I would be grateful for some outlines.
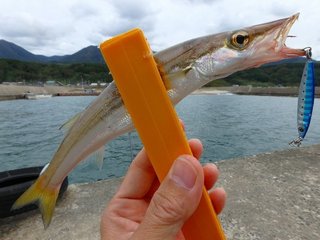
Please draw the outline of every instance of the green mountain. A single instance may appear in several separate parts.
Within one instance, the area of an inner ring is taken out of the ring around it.
[[[9,59],[29,62],[46,63],[104,63],[104,61],[97,46],[89,46],[80,50],[74,54],[61,56],[53,56],[49,57],[41,55],[36,55],[13,43],[5,40],[0,40],[0,59]]]
[[[85,48],[84,48],[77,52],[71,55],[62,56],[58,57],[58,61],[56,62],[71,63],[104,63],[104,61],[99,49],[98,48],[97,46],[89,46]]]

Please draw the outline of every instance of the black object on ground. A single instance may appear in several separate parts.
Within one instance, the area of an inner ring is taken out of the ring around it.
[[[40,166],[38,167],[32,167],[19,169],[0,172],[0,218],[4,218],[32,210],[37,208],[37,204],[31,204],[16,210],[11,211],[11,208],[14,203],[21,195],[23,193],[33,184],[38,177],[40,173],[44,166]],[[60,190],[58,200],[67,189],[68,185],[68,177],[66,177],[63,182]]]

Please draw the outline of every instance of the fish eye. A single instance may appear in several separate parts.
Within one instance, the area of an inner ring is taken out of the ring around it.
[[[248,44],[250,39],[248,33],[244,31],[240,31],[235,33],[234,33],[231,38],[231,41],[230,41],[233,47],[234,47],[241,50],[245,48]]]
[[[245,40],[245,36],[244,35],[240,35],[240,34],[236,36],[236,42],[239,44],[243,44]]]

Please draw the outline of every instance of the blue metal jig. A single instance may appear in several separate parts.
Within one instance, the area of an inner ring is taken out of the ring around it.
[[[299,137],[295,139],[289,143],[291,145],[300,146],[307,133],[311,120],[314,102],[315,86],[314,67],[314,63],[311,57],[311,48],[305,48],[306,54],[308,59],[305,65],[303,73],[301,80],[299,91],[298,103],[297,112],[297,125]]]

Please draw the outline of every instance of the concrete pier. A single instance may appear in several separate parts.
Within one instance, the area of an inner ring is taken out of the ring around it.
[[[294,148],[288,150],[262,154],[254,156],[217,162],[221,175],[217,185],[225,188],[228,194],[227,205],[220,217],[225,232],[228,239],[243,240],[259,239],[266,240],[320,240],[320,144],[308,147]],[[57,206],[52,223],[48,229],[44,230],[39,212],[35,211],[10,218],[0,219],[0,239],[5,240],[27,240],[72,239],[83,240],[88,239],[92,240],[100,238],[99,231],[100,215],[103,208],[113,195],[121,182],[121,179],[112,179],[89,184],[71,185],[66,193]]]

